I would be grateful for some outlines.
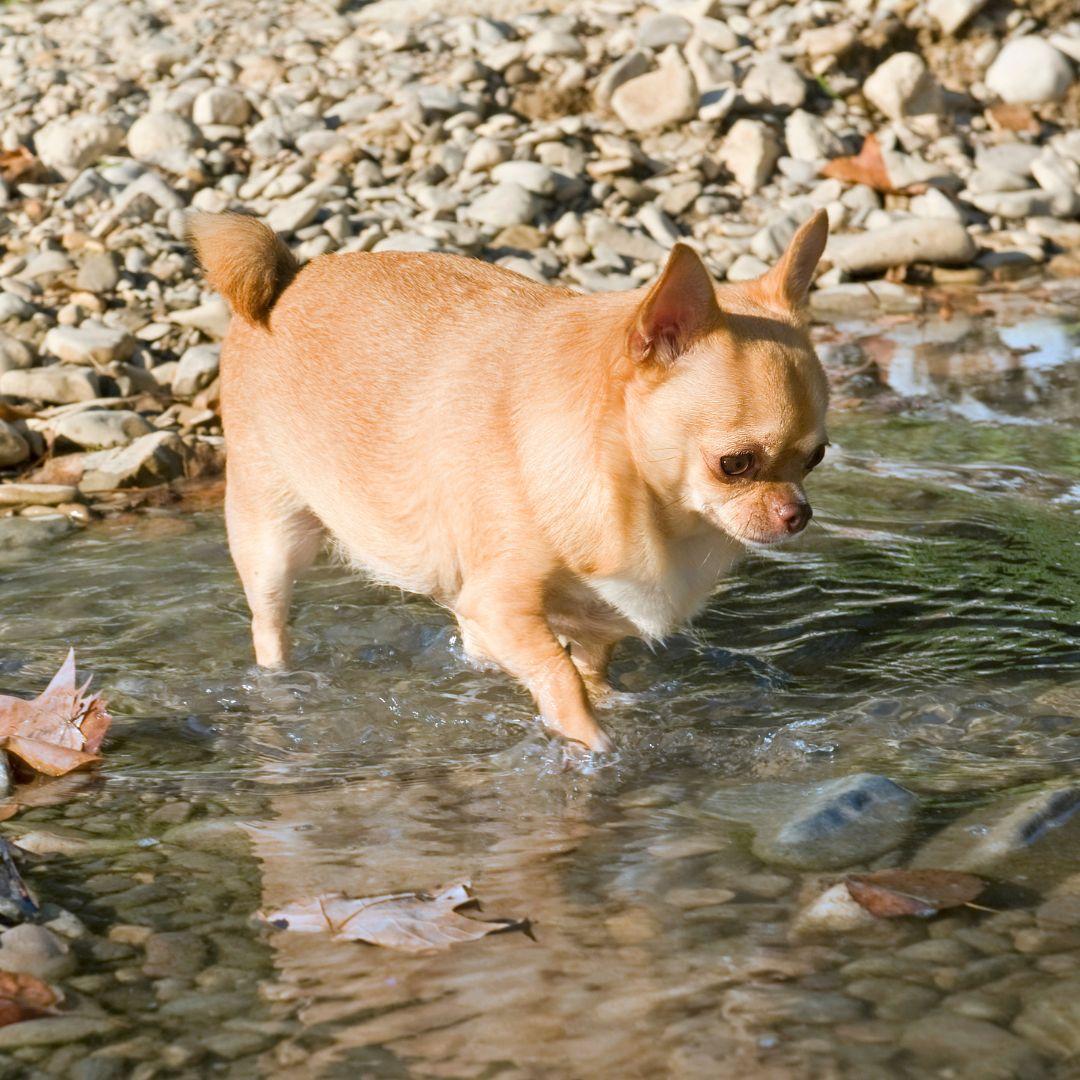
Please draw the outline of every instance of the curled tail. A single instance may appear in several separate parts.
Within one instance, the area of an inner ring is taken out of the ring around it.
[[[208,282],[224,296],[236,314],[252,324],[266,326],[272,308],[281,294],[298,272],[298,263],[283,241],[265,224],[253,217],[234,213],[197,213],[188,218],[188,237],[206,274]]]

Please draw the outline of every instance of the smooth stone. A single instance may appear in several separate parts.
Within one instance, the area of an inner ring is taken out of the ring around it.
[[[32,256],[18,276],[21,280],[37,282],[45,287],[52,283],[61,275],[72,269],[73,263],[63,252],[52,250],[43,250]]]
[[[276,232],[288,234],[305,227],[313,221],[321,208],[320,199],[309,196],[292,199],[274,206],[266,216],[266,223]]]
[[[1073,82],[1074,74],[1070,61],[1056,48],[1039,36],[1029,35],[1010,40],[1002,48],[988,69],[985,78],[987,89],[1009,104],[1030,103],[1035,104],[1059,100],[1064,96]]]
[[[960,28],[986,5],[987,0],[927,0],[926,8],[931,17],[937,22],[943,32],[950,35],[955,34]]]
[[[585,49],[580,39],[568,32],[545,28],[531,35],[526,43],[526,51],[528,55],[538,57],[565,57],[576,58],[584,55]]]
[[[763,826],[754,838],[753,852],[764,861],[781,863],[807,869],[833,869],[866,861],[895,848],[906,839],[914,822],[919,803],[915,795],[886,777],[873,774],[856,774],[826,782],[807,792],[796,809],[775,827]]]
[[[1080,166],[1077,162],[1061,156],[1046,146],[1042,151],[1031,163],[1031,174],[1042,189],[1058,194],[1071,195],[1080,189]]]
[[[1038,1055],[1033,1048],[1016,1036],[994,1024],[954,1014],[938,1013],[914,1021],[907,1026],[901,1036],[901,1047],[920,1061],[936,1067],[950,1067],[961,1070],[960,1075],[989,1080],[1034,1080],[1045,1075]]]
[[[67,944],[53,932],[42,926],[31,923],[22,923],[0,933],[0,970],[28,974],[47,981],[62,978],[72,973],[77,965],[76,958]]]
[[[797,109],[804,104],[807,92],[805,80],[794,66],[781,60],[773,58],[764,58],[752,66],[739,88],[747,104],[757,108]]]
[[[984,213],[997,215],[1009,219],[1021,219],[1033,216],[1052,214],[1057,204],[1055,195],[1040,189],[1027,189],[1018,191],[1005,191],[966,195],[967,201]]]
[[[124,141],[124,130],[103,116],[86,114],[55,119],[37,131],[34,137],[34,145],[38,156],[47,167],[54,169],[66,178],[71,178],[84,168],[94,165],[103,157],[119,150]]]
[[[792,987],[772,986],[735,988],[724,993],[722,1010],[725,1018],[757,1026],[773,1027],[778,1025],[797,1024],[829,1025],[860,1019],[866,1014],[862,1003],[837,992],[804,990]]]
[[[181,357],[172,380],[171,386],[173,394],[178,397],[189,398],[208,385],[217,377],[220,359],[220,345],[200,345],[189,348]]]
[[[35,350],[26,342],[9,334],[0,332],[0,375],[9,370],[30,368],[35,364]]]
[[[969,263],[976,255],[976,245],[963,225],[953,220],[908,219],[896,222],[881,228],[858,234],[832,235],[827,243],[825,257],[827,261],[851,273],[879,272],[894,267],[917,262],[952,265]]]
[[[114,256],[108,252],[89,253],[81,262],[76,277],[76,289],[94,293],[108,293],[115,289],[120,279],[119,273]]]
[[[753,280],[761,276],[769,270],[768,264],[754,254],[744,253],[734,259],[726,272],[726,281],[735,282]]]
[[[53,429],[58,437],[83,449],[96,450],[126,446],[136,438],[152,433],[153,428],[143,417],[134,411],[123,410],[90,409],[61,416],[53,422]]]
[[[959,222],[963,222],[963,213],[953,201],[939,189],[931,187],[925,193],[911,198],[909,202],[909,211],[915,216],[924,218],[937,219],[949,218]]]
[[[852,898],[846,885],[841,881],[827,889],[795,915],[792,924],[792,935],[796,938],[823,933],[846,934],[861,930],[869,930],[878,925],[879,921]]]
[[[192,106],[192,119],[196,125],[203,127],[210,125],[226,125],[240,127],[246,123],[251,113],[251,105],[244,93],[232,87],[214,86],[197,95]]]
[[[945,107],[942,90],[919,55],[909,52],[894,53],[868,77],[863,85],[863,94],[871,104],[890,119],[897,120],[910,116],[941,113]]]
[[[542,204],[536,195],[517,183],[504,182],[499,184],[476,199],[463,210],[466,220],[478,225],[498,229],[529,223],[541,212]]]
[[[67,1015],[34,1019],[0,1027],[0,1049],[10,1050],[25,1047],[46,1046],[74,1042],[111,1034],[122,1026],[120,1022],[110,1017]]]
[[[742,188],[750,193],[757,191],[770,177],[780,153],[779,143],[771,128],[762,122],[743,118],[735,122],[721,144],[719,156],[721,161]]]
[[[13,466],[27,460],[30,456],[30,447],[27,441],[19,431],[10,423],[0,420],[0,468]]]
[[[84,469],[79,488],[85,493],[114,490],[121,487],[146,486],[170,481],[183,474],[183,446],[178,436],[172,432],[162,431],[142,436],[124,448],[100,451],[86,456],[83,463]]]
[[[59,484],[40,484],[19,482],[0,483],[0,506],[22,506],[29,505],[54,506],[75,501],[77,497],[77,490],[74,486]]]
[[[52,517],[40,518],[16,517],[0,518],[0,552],[19,552],[44,547],[74,531],[77,527],[68,517],[58,514]]]
[[[0,374],[0,395],[7,395],[18,398],[44,402],[50,404],[67,404],[95,399],[101,396],[102,387],[100,378],[93,369],[71,366],[64,363],[51,366],[21,370],[11,370]]]
[[[86,322],[79,326],[57,326],[47,333],[42,344],[43,351],[54,356],[67,363],[79,365],[102,364],[130,359],[136,347],[136,340],[127,331],[95,322]]]
[[[869,289],[865,283],[846,283],[818,288],[810,296],[811,311],[816,316],[867,316],[918,311],[922,306],[921,291],[895,283],[884,281],[874,281]]]
[[[537,195],[548,196],[555,194],[557,187],[557,179],[555,171],[549,167],[538,162],[524,161],[506,161],[495,166],[491,171],[492,179],[497,183],[514,183]]]
[[[657,69],[624,82],[612,93],[611,106],[621,122],[632,131],[645,132],[684,122],[696,114],[699,101],[698,89],[693,75],[676,46],[670,46],[659,55]]]
[[[668,46],[682,46],[689,40],[694,28],[688,20],[677,14],[659,13],[648,17],[640,24],[637,37],[639,46],[652,49],[662,49]]]
[[[791,157],[801,161],[814,162],[840,155],[844,146],[820,118],[802,109],[797,109],[787,117],[784,127],[784,137],[788,152]]]
[[[644,232],[632,230],[603,216],[591,215],[585,222],[585,237],[591,247],[606,246],[622,257],[641,262],[654,262],[664,260],[666,253],[666,248]]]
[[[623,84],[648,72],[650,65],[650,55],[641,49],[635,49],[607,67],[597,81],[594,91],[594,98],[599,108],[606,108],[610,106],[612,95]]]
[[[197,145],[200,139],[198,129],[184,117],[174,112],[163,110],[148,113],[138,118],[127,133],[127,148],[132,157],[139,161],[152,162],[162,159],[163,155],[175,155],[177,151],[188,151]]]
[[[1051,1058],[1070,1060],[1080,1055],[1080,978],[1073,978],[1024,995],[1023,1009],[1013,1024],[1014,1031],[1032,1044],[1041,1052]]]
[[[209,337],[219,340],[223,338],[227,332],[231,317],[227,302],[220,296],[216,295],[194,308],[170,312],[169,319],[179,325],[193,327]]]
[[[153,933],[145,943],[146,959],[143,968],[144,973],[152,977],[193,976],[209,963],[209,951],[203,938],[190,931]]]
[[[33,305],[21,297],[9,292],[0,292],[0,324],[9,320],[28,320],[34,313],[35,309]]]

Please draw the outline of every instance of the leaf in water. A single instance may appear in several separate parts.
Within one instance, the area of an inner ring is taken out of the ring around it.
[[[850,875],[844,879],[851,897],[874,916],[885,918],[908,916],[928,918],[943,910],[968,904],[982,892],[986,884],[981,878],[970,874],[943,870],[883,870],[865,874]]]
[[[893,193],[900,190],[893,184],[877,138],[874,134],[869,134],[865,139],[858,155],[831,159],[821,170],[821,175],[828,178],[835,178],[848,183],[865,184],[882,193]]]
[[[38,698],[30,700],[0,695],[0,746],[37,772],[56,777],[99,760],[98,750],[111,721],[99,695],[86,696],[89,681],[77,688],[74,652],[72,648],[61,668]]]
[[[444,887],[434,894],[412,892],[365,898],[348,898],[341,894],[327,894],[301,901],[272,912],[259,912],[258,917],[275,928],[307,933],[330,932],[336,941],[355,940],[409,952],[422,952],[443,949],[460,942],[476,940],[494,932],[528,927],[527,921],[508,919],[482,921],[461,916],[457,909],[474,902],[468,882]]]
[[[56,992],[46,983],[35,976],[29,974],[0,971],[0,1026],[38,1018],[47,1015],[58,999]]]

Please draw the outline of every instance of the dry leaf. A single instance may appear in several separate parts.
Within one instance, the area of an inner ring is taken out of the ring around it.
[[[888,193],[894,190],[877,138],[874,134],[870,134],[865,139],[858,155],[838,158],[829,161],[821,170],[821,175],[828,178],[835,178],[845,182],[863,184],[867,185],[882,193]]]
[[[39,159],[26,146],[20,146],[12,150],[0,151],[0,176],[7,184],[16,184],[35,181],[43,177],[46,171]]]
[[[476,940],[494,932],[527,927],[527,922],[511,919],[484,921],[465,918],[456,909],[474,902],[468,882],[444,887],[435,894],[412,892],[365,898],[348,898],[341,894],[327,894],[301,901],[272,912],[259,912],[258,917],[275,928],[307,933],[330,932],[337,941],[356,940],[409,952],[435,951],[460,942]]]
[[[35,976],[29,974],[0,971],[0,1026],[46,1016],[58,999],[56,992],[46,983]]]
[[[993,104],[985,110],[985,116],[993,130],[1024,134],[1038,135],[1041,130],[1041,124],[1028,105],[1003,103]]]
[[[852,898],[874,916],[885,918],[905,916],[930,917],[942,910],[969,904],[982,892],[986,884],[982,879],[971,874],[941,870],[882,870],[866,874],[847,876],[845,883]]]
[[[86,696],[89,681],[77,688],[74,652],[72,648],[60,670],[39,697],[30,701],[18,698],[0,695],[0,747],[21,760],[33,770],[52,776],[58,776],[99,760],[98,750],[111,721],[99,695]]]

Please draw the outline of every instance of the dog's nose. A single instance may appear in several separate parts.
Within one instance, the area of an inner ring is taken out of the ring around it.
[[[789,533],[794,534],[803,530],[812,516],[812,509],[808,503],[789,501],[775,504],[774,511],[778,519],[786,528]]]

